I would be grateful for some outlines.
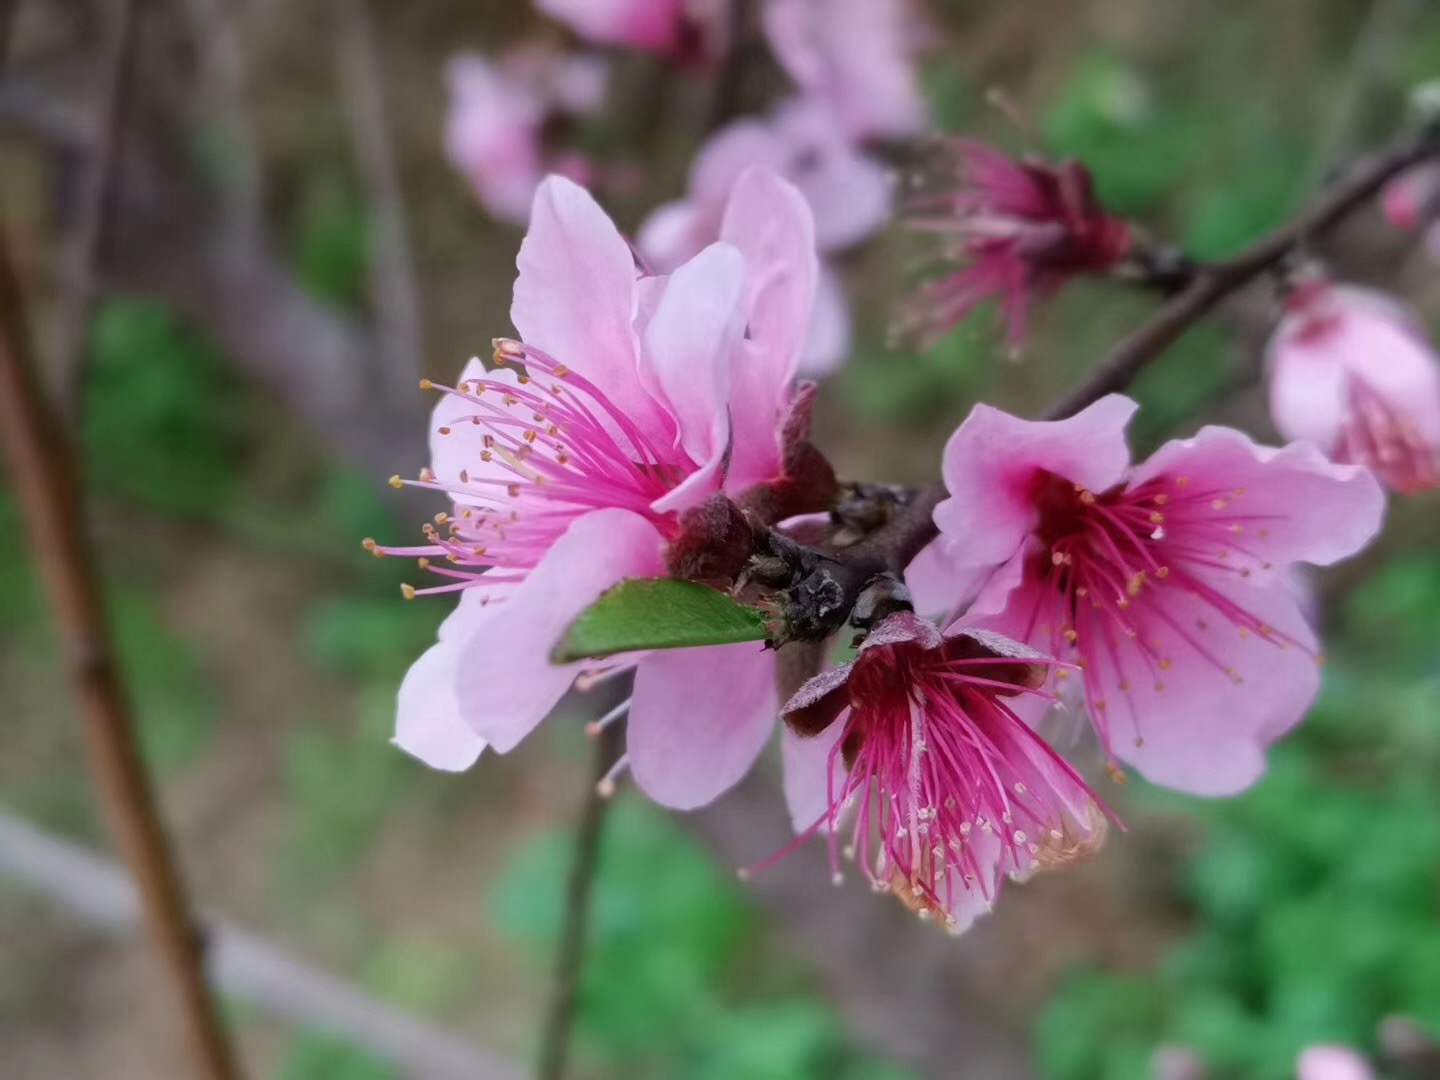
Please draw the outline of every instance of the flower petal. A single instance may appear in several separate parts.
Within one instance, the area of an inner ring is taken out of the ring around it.
[[[606,589],[624,578],[663,575],[662,539],[648,520],[627,511],[607,508],[577,519],[517,588],[500,604],[492,605],[458,644],[459,666],[458,688],[463,715],[471,727],[502,753],[512,750],[548,713],[564,694],[584,664],[551,665],[550,653],[572,621]]]
[[[646,656],[637,667],[628,729],[628,755],[635,782],[652,800],[684,811],[705,805],[737,783],[751,768],[770,736],[778,711],[774,656],[753,642],[733,645],[657,651]]]
[[[1143,622],[1141,637],[1161,642],[1167,666],[1162,669],[1140,640],[1121,638],[1087,651],[1088,672],[1103,694],[1105,724],[1113,752],[1155,783],[1200,795],[1223,796],[1243,791],[1264,773],[1266,748],[1303,718],[1318,692],[1320,677],[1316,637],[1283,583],[1256,587],[1217,577],[1205,582],[1274,632],[1275,641],[1242,631],[1210,607],[1176,587],[1154,588],[1132,609]]]
[[[840,755],[831,756],[831,752],[843,733],[846,724],[837,721],[815,736],[806,737],[798,736],[787,727],[783,729],[781,743],[784,794],[795,832],[802,833],[815,826],[829,811],[832,793],[838,795],[843,789],[845,767]],[[831,766],[831,775],[827,776],[827,766]]]
[[[1310,443],[1295,443],[1280,449],[1259,445],[1238,430],[1215,426],[1203,428],[1194,438],[1167,442],[1149,460],[1135,469],[1132,487],[1158,477],[1189,477],[1190,491],[1215,492],[1211,506],[1241,529],[1225,547],[1227,563],[1262,577],[1279,565],[1301,561],[1325,566],[1352,555],[1364,547],[1378,533],[1385,514],[1385,495],[1373,476],[1364,467],[1332,464]],[[1185,543],[1185,518],[1172,514],[1166,527],[1175,543]]]
[[[393,741],[401,749],[433,768],[448,771],[464,771],[475,763],[486,744],[462,719],[456,685],[458,650],[453,640],[442,640],[426,651],[411,667],[401,685],[398,696],[396,729]]]
[[[519,252],[511,318],[523,341],[587,377],[651,438],[668,443],[673,439],[673,423],[642,385],[639,370],[639,346],[633,324],[637,307],[636,268],[630,247],[590,194],[569,180],[553,176],[544,181],[536,193],[529,230]]]
[[[731,490],[741,490],[778,476],[781,466],[780,419],[808,335],[818,272],[812,213],[796,188],[768,171],[752,167],[737,181],[722,223],[720,238],[740,249],[746,260],[749,336],[732,378],[731,415],[735,446],[731,466]]]
[[[945,446],[942,470],[949,496],[935,510],[935,521],[966,565],[996,565],[1010,558],[1036,523],[1039,515],[1032,499],[1032,485],[1038,473],[1047,471],[1098,493],[1120,482],[1130,461],[1124,431],[1137,406],[1130,398],[1111,394],[1071,418],[1059,421],[1026,421],[985,405],[977,405]]]
[[[849,352],[852,333],[849,307],[839,275],[831,268],[822,264],[819,273],[814,305],[805,345],[797,370],[798,375],[814,378],[832,373],[842,365]]]

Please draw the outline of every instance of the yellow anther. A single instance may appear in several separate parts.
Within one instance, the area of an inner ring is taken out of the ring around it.
[[[404,486],[404,482],[400,476],[397,474],[392,476],[388,482],[392,488],[399,489]]]
[[[402,595],[406,600],[413,600],[416,596],[416,590],[414,586],[407,583],[402,583],[400,587]]]
[[[426,391],[433,389],[434,385],[430,379],[426,378],[421,378],[418,383],[419,389]]]

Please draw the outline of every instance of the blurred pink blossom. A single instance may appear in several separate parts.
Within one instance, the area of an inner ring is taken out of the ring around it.
[[[1364,465],[1396,492],[1411,493],[1440,487],[1440,360],[1415,320],[1394,300],[1378,292],[1311,279],[1294,288],[1285,298],[1285,313],[1268,348],[1270,409],[1275,425],[1287,439],[1309,439],[1334,460]]]
[[[1052,680],[1059,697],[1083,704],[1107,753],[1134,766],[1151,781],[1198,794],[1225,795],[1245,789],[1265,771],[1265,748],[1301,720],[1319,688],[1318,643],[1285,576],[1294,563],[1327,565],[1357,552],[1377,533],[1383,517],[1384,495],[1372,476],[1360,467],[1332,464],[1306,443],[1270,449],[1229,428],[1207,427],[1192,439],[1169,441],[1144,463],[1132,467],[1124,431],[1137,406],[1127,398],[1113,394],[1066,421],[1030,422],[983,405],[976,407],[945,447],[943,475],[950,496],[934,512],[945,552],[965,574],[979,567],[989,574],[962,624],[999,632],[1080,666],[1078,677],[1061,668]]]
[[[445,72],[451,98],[443,135],[447,156],[470,183],[485,209],[498,219],[518,224],[526,222],[535,191],[545,173],[556,172],[583,184],[592,180],[593,166],[583,154],[569,152],[547,157],[542,136],[549,118],[561,113],[580,114],[598,109],[605,95],[606,75],[604,64],[593,57],[568,57],[542,48],[517,48],[496,63],[474,54],[452,58]]]
[[[486,745],[506,753],[538,725],[579,675],[607,671],[604,664],[552,666],[549,653],[571,621],[609,587],[627,577],[666,576],[668,548],[682,533],[682,515],[722,490],[739,493],[784,472],[781,424],[787,414],[816,272],[812,226],[804,199],[774,175],[754,169],[737,180],[718,240],[665,278],[639,276],[628,244],[593,199],[573,183],[554,177],[541,184],[520,256],[511,317],[523,340],[498,340],[491,372],[474,359],[435,408],[430,467],[414,485],[447,493],[455,507],[426,528],[426,543],[415,547],[373,547],[378,554],[418,557],[443,584],[410,593],[461,593],[460,603],[401,687],[396,742],[437,769],[466,769]],[[773,731],[777,710],[773,653],[744,644],[652,653],[615,660],[636,666],[628,732],[628,762],[641,789],[664,804],[686,809],[707,802],[739,780]]]
[[[940,238],[942,263],[960,263],[959,269],[948,269],[918,296],[910,321],[933,336],[949,330],[987,299],[999,304],[1012,348],[1023,346],[1029,314],[1034,304],[1062,288],[1074,275],[1107,273],[1131,250],[1132,236],[1128,223],[1105,212],[1095,196],[1089,171],[1077,162],[1048,163],[1015,160],[983,144],[968,140],[954,142],[955,186],[920,201],[910,224]]]
[[[891,184],[886,168],[854,148],[827,109],[818,102],[795,99],[780,106],[768,119],[742,119],[718,131],[698,153],[690,171],[689,188],[684,198],[658,207],[641,226],[636,241],[643,256],[659,271],[668,271],[716,239],[725,204],[737,177],[748,167],[759,165],[783,175],[804,195],[814,215],[816,244],[822,253],[832,253],[858,244],[880,230],[891,215]],[[804,374],[819,374],[832,369],[843,359],[849,344],[849,312],[839,280],[830,270],[823,270],[803,367]]]
[[[536,0],[536,6],[541,12],[567,25],[582,38],[595,44],[636,48],[688,62],[712,61],[722,54],[727,45],[731,0]]]
[[[1389,183],[1382,192],[1382,207],[1387,218],[1397,228],[1416,229],[1440,216],[1440,163],[1429,162],[1416,166],[1404,172]]]
[[[1375,1074],[1366,1060],[1351,1048],[1337,1045],[1316,1045],[1303,1051],[1296,1062],[1297,1080],[1374,1080]]]
[[[928,123],[928,109],[918,81],[913,54],[923,30],[908,0],[767,0],[763,13],[766,35],[782,66],[804,93],[827,103],[851,138],[902,137],[920,133]]]
[[[1079,775],[1019,717],[1008,702],[1043,685],[1055,661],[999,635],[965,628],[942,634],[929,622],[904,612],[889,617],[868,635],[854,662],[810,679],[785,707],[786,788],[797,829],[804,835],[823,829],[829,836],[832,873],[839,876],[841,842],[874,888],[895,893],[922,916],[936,915],[957,933],[996,901],[1004,879],[1064,864],[1100,846],[1107,823],[1097,800]],[[841,821],[854,808],[853,828]]]

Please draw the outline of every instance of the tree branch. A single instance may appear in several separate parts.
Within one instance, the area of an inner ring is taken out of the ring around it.
[[[1147,320],[1120,343],[1105,362],[1045,414],[1049,420],[1070,416],[1107,394],[1123,390],[1146,367],[1211,310],[1266,271],[1276,267],[1371,200],[1390,179],[1424,159],[1440,155],[1440,133],[1428,131],[1358,160],[1311,206],[1294,219],[1230,259],[1217,263],[1191,265],[1189,281]]]
[[[82,721],[85,749],[107,821],[138,882],[150,931],[173,988],[200,1075],[212,1080],[235,1080],[239,1075],[223,1024],[206,987],[202,941],[160,821],[153,792],[136,744],[130,709],[109,639],[95,556],[75,515],[81,501],[69,444],[43,398],[30,362],[30,341],[19,288],[0,235],[0,435],[39,572],[62,643],[69,681]]]
[[[583,971],[591,901],[599,866],[600,847],[611,798],[604,785],[610,769],[623,750],[625,725],[616,721],[606,725],[595,740],[592,776],[576,829],[576,850],[566,890],[564,923],[558,948],[552,994],[542,1030],[537,1077],[541,1080],[560,1080],[566,1073],[574,1019],[579,999],[579,986]]]

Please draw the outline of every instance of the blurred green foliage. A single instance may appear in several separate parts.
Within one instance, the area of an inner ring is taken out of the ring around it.
[[[755,987],[758,921],[735,884],[658,809],[629,799],[613,808],[593,898],[591,940],[582,983],[578,1035],[587,1054],[625,1077],[743,1077],[765,1080],[817,1075],[844,1080],[898,1080],[903,1075],[853,1053],[838,1018],[794,986]],[[517,855],[490,898],[495,919],[507,931],[541,951],[553,950],[563,918],[564,883],[572,855],[570,835],[554,833],[539,837]],[[782,967],[771,948],[759,976],[770,981]]]
[[[1042,1066],[1051,1080],[1141,1080],[1158,1043],[1190,1046],[1224,1074],[1275,1080],[1292,1075],[1295,1056],[1304,1045],[1321,1041],[1370,1046],[1378,1020],[1402,1012],[1440,1032],[1440,789],[1435,785],[1440,745],[1440,556],[1416,554],[1389,563],[1349,598],[1331,635],[1334,654],[1322,699],[1297,735],[1274,749],[1268,777],[1243,797],[1210,803],[1153,796],[1205,823],[1205,838],[1180,885],[1193,911],[1194,928],[1153,973],[1078,973],[1050,1005],[1037,1028]]]
[[[87,483],[108,496],[119,496],[159,510],[195,514],[216,511],[232,496],[238,475],[238,460],[248,422],[246,394],[224,368],[217,352],[183,325],[162,305],[151,300],[114,300],[103,305],[96,319],[85,387],[81,436]]]
[[[319,176],[309,180],[302,193],[292,237],[291,261],[302,284],[318,297],[340,306],[357,306],[363,294],[367,264],[368,228],[362,201],[351,185],[331,176]]]
[[[336,1037],[316,1032],[305,1032],[294,1039],[277,1072],[277,1080],[399,1080],[400,1073],[391,1066],[373,1059]]]

